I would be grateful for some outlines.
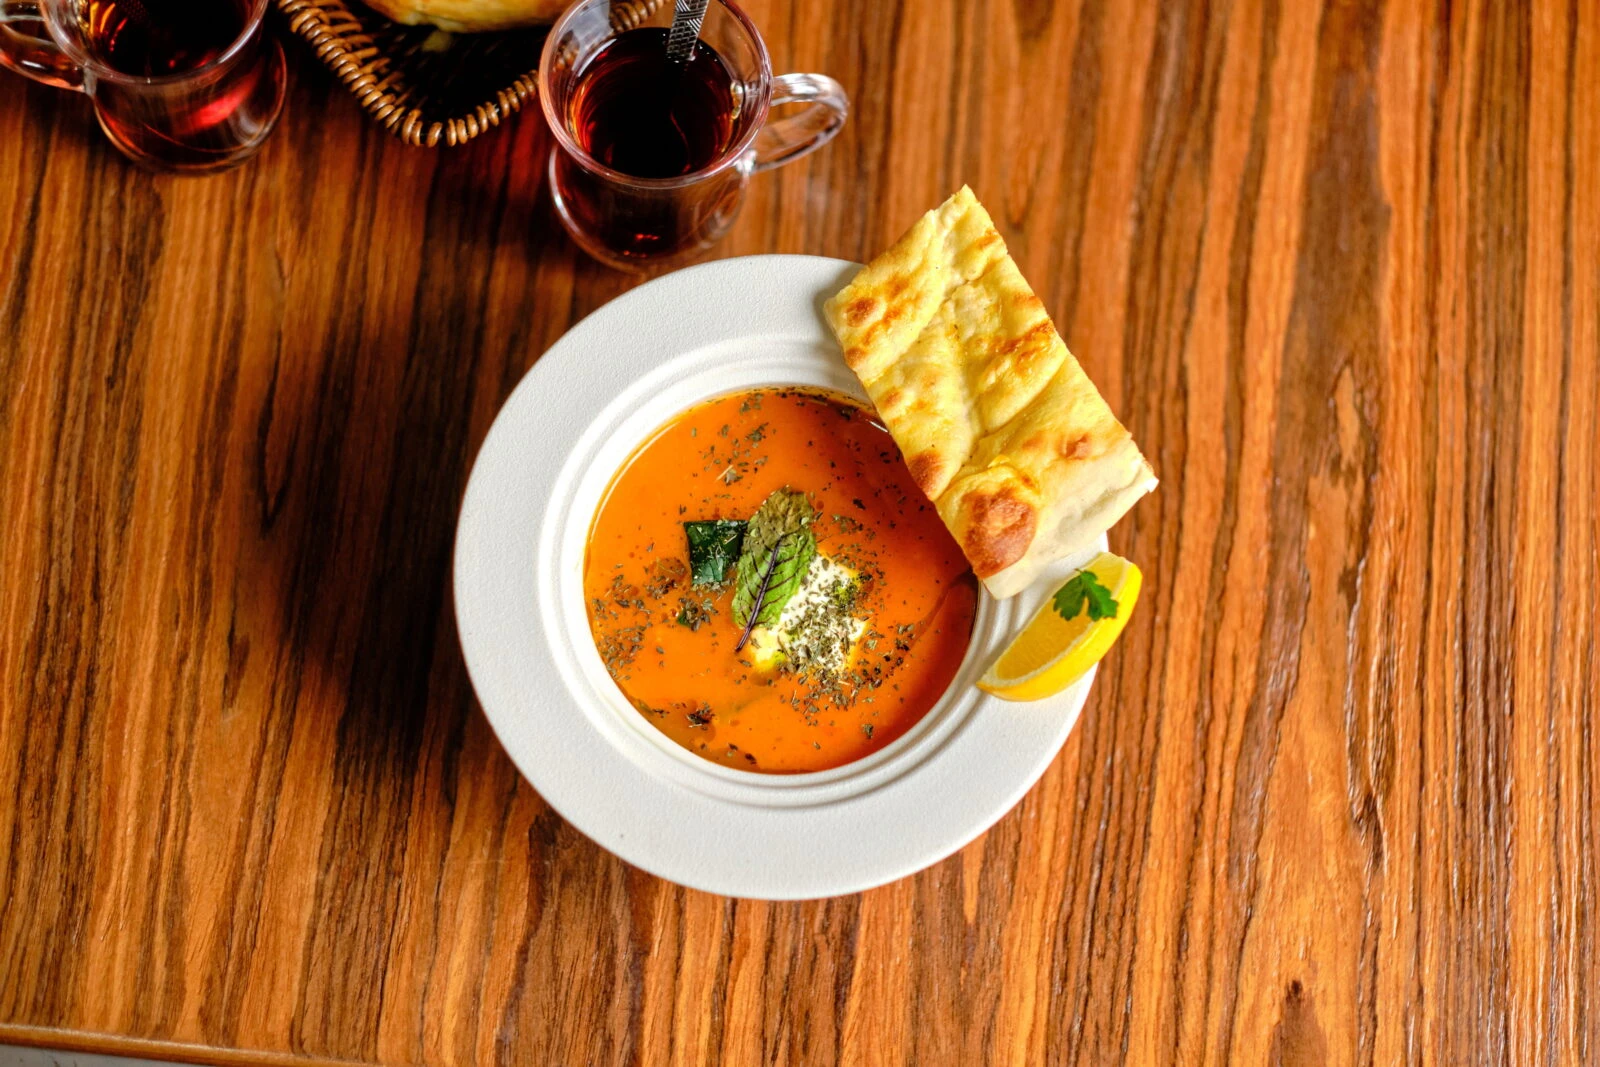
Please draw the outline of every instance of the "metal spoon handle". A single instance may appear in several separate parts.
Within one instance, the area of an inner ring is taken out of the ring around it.
[[[667,44],[668,61],[681,65],[687,62],[698,39],[709,0],[675,0],[675,10]]]

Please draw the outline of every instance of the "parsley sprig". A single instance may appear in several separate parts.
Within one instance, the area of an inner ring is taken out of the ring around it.
[[[1078,616],[1086,607],[1091,621],[1118,617],[1119,603],[1092,571],[1080,570],[1058,590],[1053,599],[1055,609],[1063,619],[1070,620]]]

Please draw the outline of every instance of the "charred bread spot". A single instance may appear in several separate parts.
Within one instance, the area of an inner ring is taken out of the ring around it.
[[[1095,453],[1093,442],[1090,435],[1083,434],[1071,439],[1064,438],[1057,443],[1057,453],[1062,459],[1071,461],[1090,459]]]
[[[1008,339],[999,346],[998,354],[1005,357],[1020,353],[1017,363],[1025,362],[1029,356],[1049,348],[1055,333],[1054,326],[1046,320],[1039,323],[1020,336]]]
[[[879,304],[878,300],[871,296],[862,296],[852,301],[844,307],[842,317],[846,324],[853,327],[859,327],[872,317]]]
[[[945,474],[945,462],[938,454],[930,450],[919,453],[907,462],[914,481],[930,499],[936,495],[934,491],[942,485]]]
[[[1021,559],[1034,539],[1038,518],[1036,507],[1020,495],[1015,486],[1005,485],[994,491],[975,491],[963,504],[970,520],[962,537],[962,547],[979,578],[990,577]]]
[[[879,342],[880,336],[888,330],[903,312],[898,306],[892,306],[884,309],[883,314],[874,321],[862,328],[857,338],[857,343],[853,348],[858,353],[857,360],[864,360],[867,355]]]

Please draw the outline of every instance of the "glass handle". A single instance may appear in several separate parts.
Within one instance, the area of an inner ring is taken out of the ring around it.
[[[0,64],[42,83],[61,88],[80,90],[84,88],[82,73],[51,39],[44,22],[42,6],[37,0],[0,0]]]
[[[754,140],[754,171],[764,171],[795,160],[821,147],[833,138],[845,124],[849,110],[849,101],[843,87],[831,77],[815,74],[787,74],[775,78],[771,107],[799,104],[807,105],[798,114],[768,120]]]

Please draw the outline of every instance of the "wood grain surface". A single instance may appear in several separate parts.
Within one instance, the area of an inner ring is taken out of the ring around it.
[[[1600,668],[1596,662],[1600,537],[1600,5],[1581,0],[879,3],[752,0],[780,68],[831,72],[855,98],[851,125],[826,152],[757,181],[721,256],[777,251],[866,258],[964,180],[985,200],[1066,337],[1164,477],[1111,538],[1146,570],[1145,597],[1058,760],[1020,805],[979,841],[925,873],[856,897],[780,906],[688,892],[627,867],[571,829],[518,777],[473,701],[454,634],[447,576],[456,510],[474,450],[521,373],[577,319],[637,282],[584,261],[553,224],[541,182],[545,134],[532,116],[460,150],[429,152],[390,141],[297,46],[289,113],[262,157],[207,180],[148,176],[108,149],[82,98],[0,79],[0,1039],[230,1062],[348,1061],[420,1064],[1548,1064],[1600,1059]]]

